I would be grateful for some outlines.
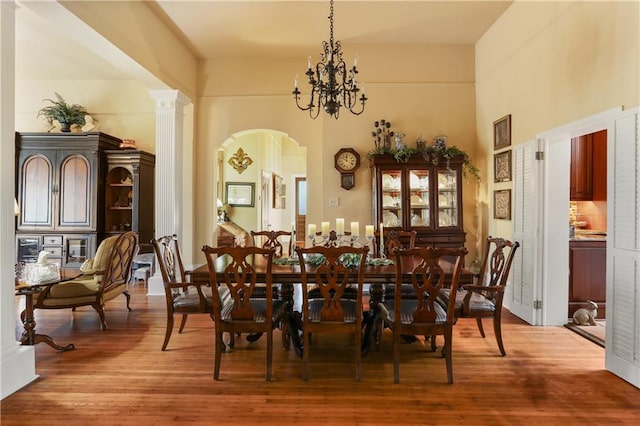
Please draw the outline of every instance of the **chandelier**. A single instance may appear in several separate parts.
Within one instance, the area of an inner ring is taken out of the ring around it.
[[[356,67],[357,63],[357,55],[352,66],[349,70],[342,57],[341,45],[340,41],[334,41],[333,29],[334,25],[334,1],[330,0],[330,35],[329,42],[323,41],[323,51],[321,55],[321,61],[315,65],[315,71],[312,67],[311,56],[308,57],[308,68],[306,72],[311,86],[311,92],[308,104],[302,107],[299,102],[301,93],[298,87],[298,77],[295,78],[293,94],[298,108],[304,111],[308,110],[312,119],[317,118],[322,108],[330,115],[337,119],[339,116],[340,108],[344,106],[353,114],[360,115],[364,110],[364,106],[367,99],[364,92],[364,85],[359,98],[357,93],[362,90],[357,86],[356,77],[358,71]]]

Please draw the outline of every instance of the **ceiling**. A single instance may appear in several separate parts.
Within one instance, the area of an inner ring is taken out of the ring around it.
[[[329,2],[325,0],[256,0],[174,1],[147,1],[148,5],[199,59],[215,59],[269,56],[274,57],[303,57],[319,55],[322,41],[329,38]],[[513,1],[433,1],[335,0],[334,37],[345,45],[474,44]],[[61,29],[47,22],[47,18],[30,11],[28,1],[23,1],[16,13],[16,79],[116,79],[127,78],[122,72],[95,53],[76,42]]]

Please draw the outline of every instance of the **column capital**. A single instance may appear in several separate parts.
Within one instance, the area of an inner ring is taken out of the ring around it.
[[[156,109],[174,109],[183,107],[191,103],[191,100],[185,95],[181,92],[177,90],[150,90],[149,93],[152,99],[156,100]]]

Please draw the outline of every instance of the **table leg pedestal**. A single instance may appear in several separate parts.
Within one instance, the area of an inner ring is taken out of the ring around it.
[[[21,342],[22,345],[35,345],[39,343],[45,343],[56,350],[65,351],[69,351],[75,349],[75,345],[71,344],[63,346],[57,344],[50,336],[39,334],[35,332],[36,322],[34,316],[33,299],[33,295],[36,291],[21,292],[25,297],[25,309],[21,315],[24,328],[24,332],[22,333]]]
[[[380,324],[382,318],[380,314],[380,306],[384,301],[384,288],[383,284],[377,283],[370,284],[370,293],[369,310],[363,321],[364,334],[361,347],[363,356],[367,354],[374,344],[378,350],[380,348],[382,328]]]

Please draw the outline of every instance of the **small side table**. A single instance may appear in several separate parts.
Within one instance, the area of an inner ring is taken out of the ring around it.
[[[40,284],[29,286],[17,286],[15,292],[16,295],[21,295],[25,296],[25,309],[21,314],[21,318],[24,328],[24,332],[22,333],[21,342],[22,345],[34,345],[43,342],[57,350],[64,351],[69,351],[75,349],[74,343],[63,346],[58,345],[50,336],[36,333],[36,322],[34,316],[33,295],[38,293],[42,287],[54,285],[60,282],[60,281],[48,284]]]

